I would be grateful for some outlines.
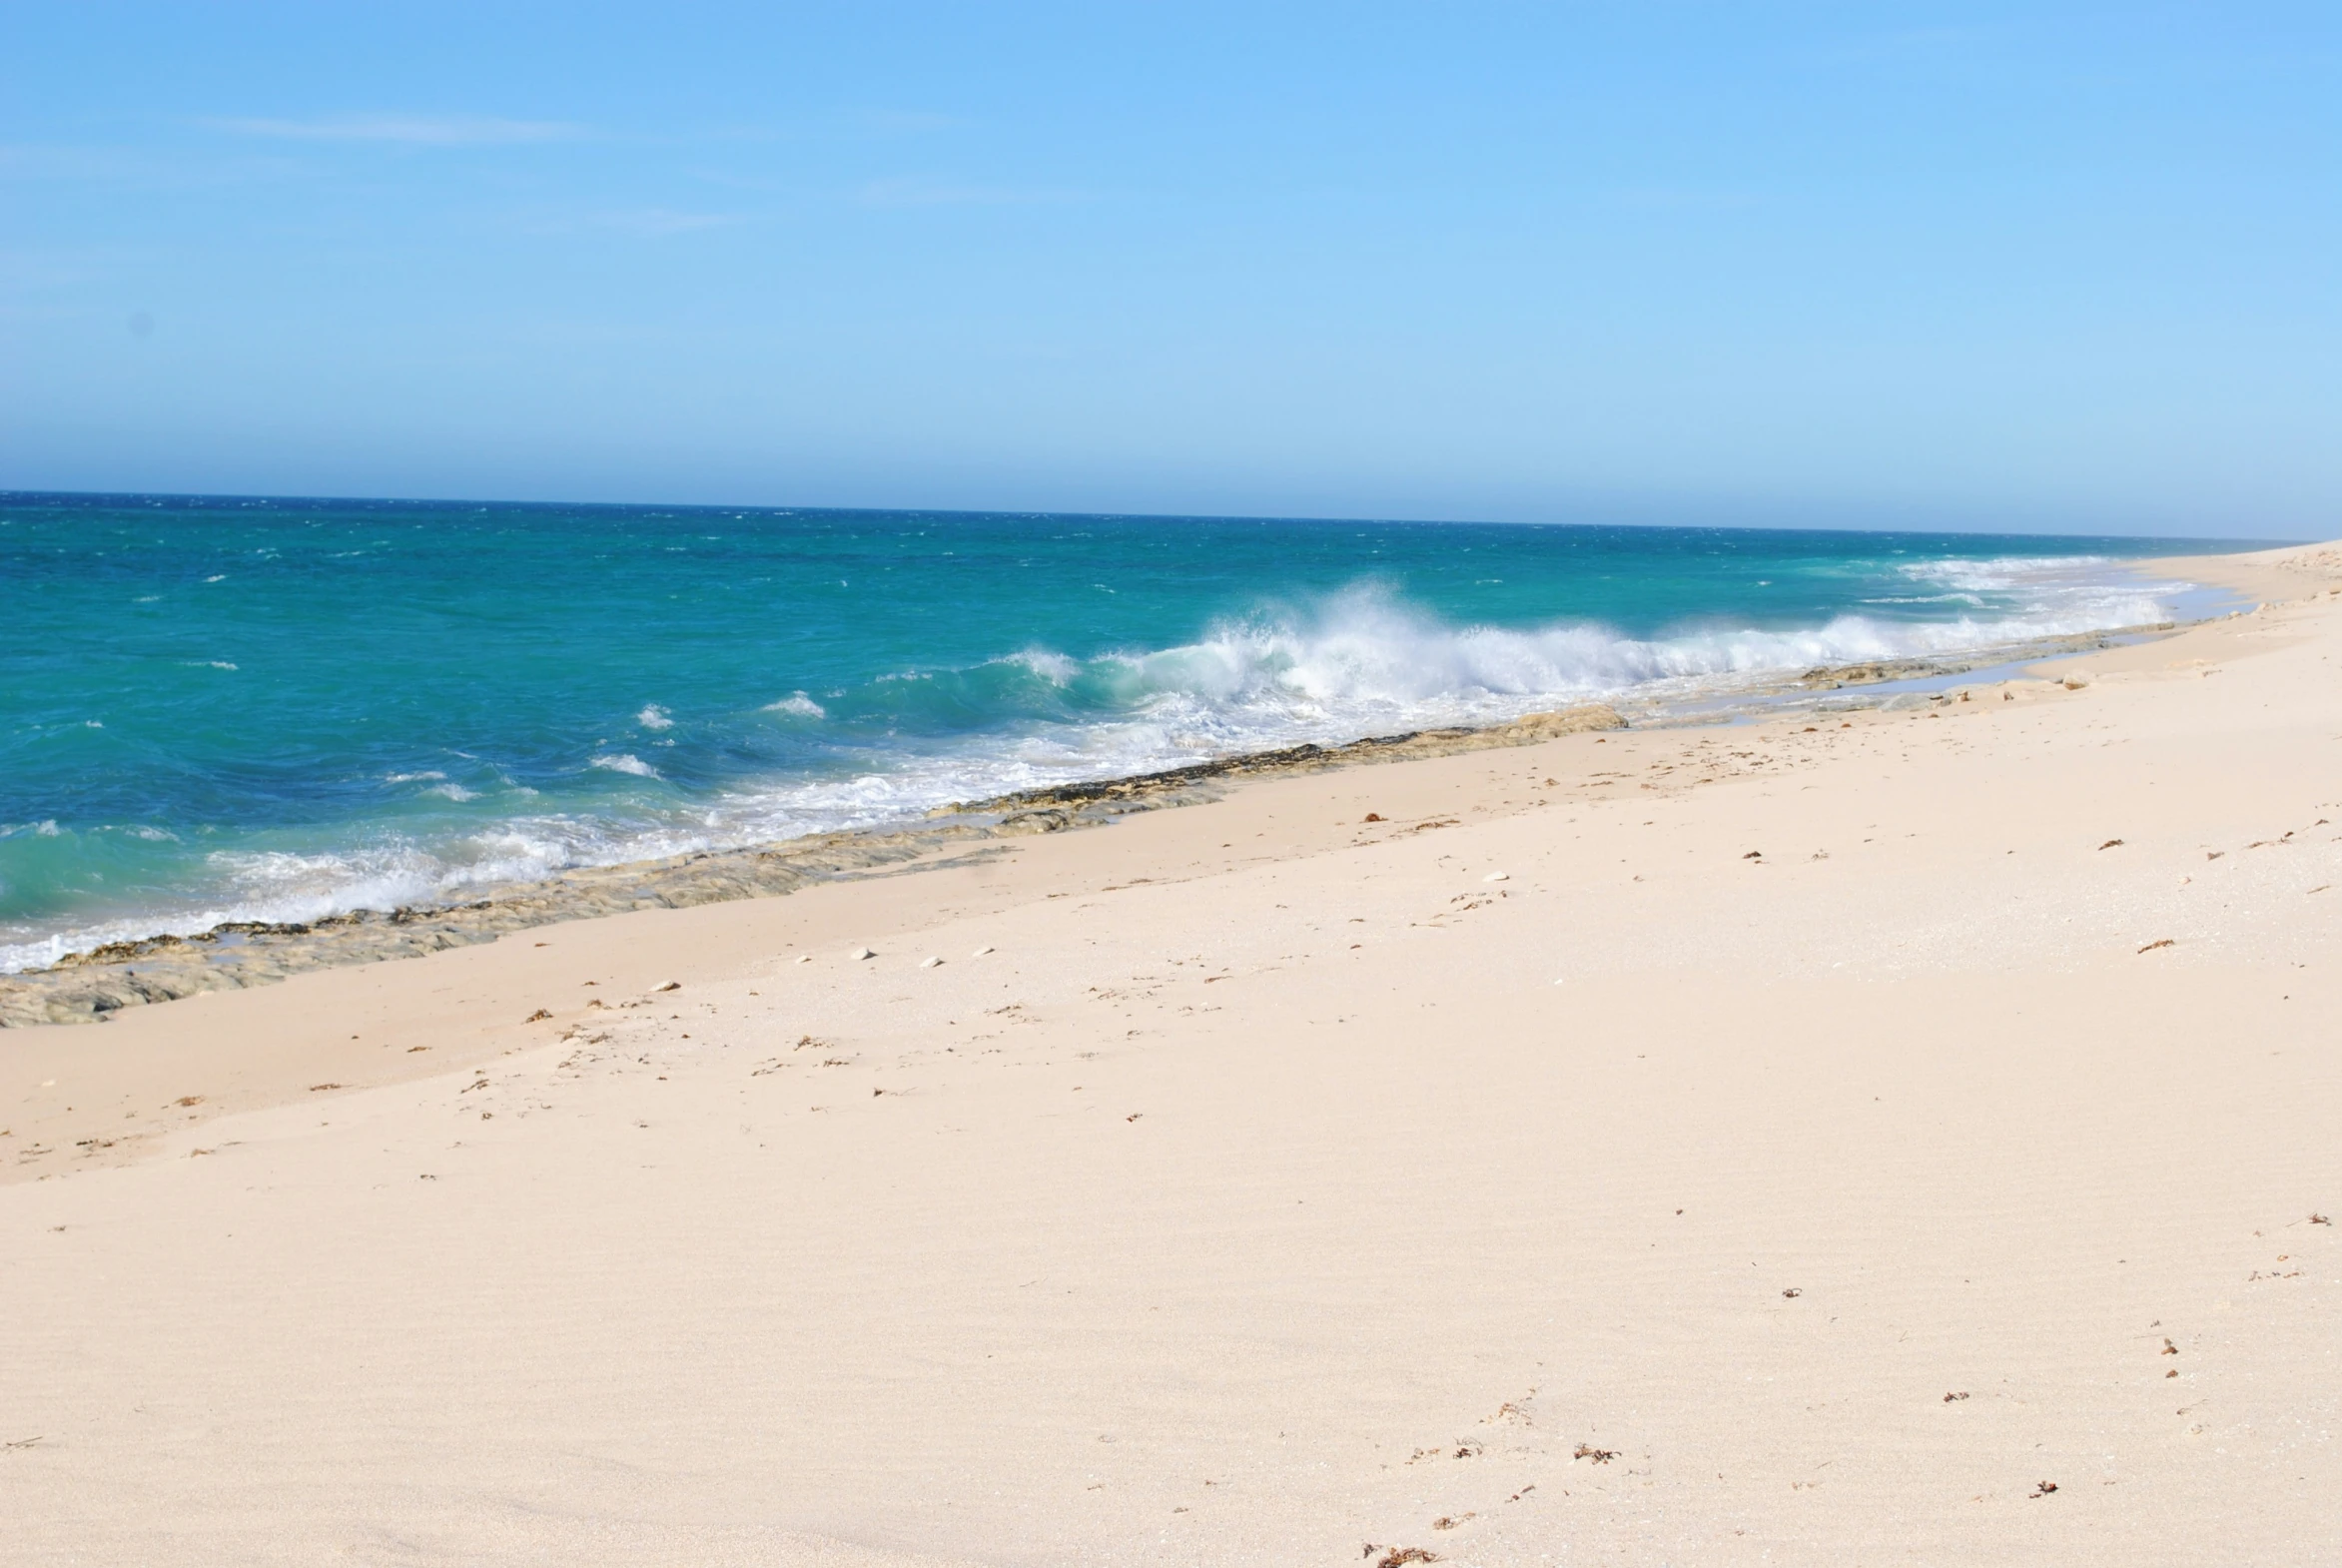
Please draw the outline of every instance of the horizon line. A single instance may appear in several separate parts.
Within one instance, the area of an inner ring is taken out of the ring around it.
[[[1954,526],[1919,527],[1813,523],[1801,525],[1715,522],[1605,522],[1405,516],[1121,510],[1063,510],[1047,508],[898,505],[891,506],[742,502],[537,499],[451,496],[344,495],[231,491],[97,490],[0,487],[0,504],[26,499],[298,503],[336,505],[637,509],[658,508],[707,512],[832,513],[958,517],[1086,518],[1137,521],[1339,523],[1416,526],[1503,527],[1790,533],[1859,533],[2098,540],[2148,540],[2229,545],[2241,550],[2322,542],[2318,534],[2293,538]]]

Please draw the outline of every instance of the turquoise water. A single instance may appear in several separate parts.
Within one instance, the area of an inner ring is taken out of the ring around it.
[[[2183,584],[2150,582],[2118,564],[2185,541],[1874,533],[15,494],[0,500],[0,967],[19,968],[107,937],[418,902],[552,870],[894,820],[938,804],[1049,782],[1129,773],[1263,746],[1504,717],[1598,694],[1681,695],[1760,672],[2160,619]]]

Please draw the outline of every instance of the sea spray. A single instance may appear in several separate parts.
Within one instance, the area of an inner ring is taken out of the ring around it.
[[[1294,744],[1502,719],[1591,697],[1649,704],[1714,696],[1814,665],[1936,654],[2167,618],[2182,585],[2144,578],[2121,563],[2175,542],[1627,528],[16,495],[0,499],[0,574],[16,591],[0,635],[0,665],[25,676],[0,688],[0,967],[22,968],[99,940],[462,898],[472,889],[587,867],[908,820],[937,804]]]

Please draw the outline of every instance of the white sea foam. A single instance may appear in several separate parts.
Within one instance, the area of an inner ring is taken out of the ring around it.
[[[1281,739],[1364,733],[1378,725],[1487,721],[1550,703],[1643,692],[1664,696],[1704,681],[1979,648],[2162,618],[2169,591],[2185,585],[2110,582],[2081,562],[2057,562],[2035,575],[2011,612],[1923,622],[1845,613],[1813,627],[1697,627],[1659,638],[1633,638],[1587,622],[1526,629],[1452,626],[1373,590],[1338,594],[1309,614],[1220,625],[1195,644],[1122,658],[1117,675],[1138,715],[1209,736]],[[2016,572],[2002,563],[1975,563],[1998,569],[1973,572],[2006,594]]]
[[[1081,662],[1061,653],[1043,649],[1031,649],[1011,656],[1005,662],[1020,666],[1055,685],[1062,686],[1068,685],[1082,673],[1083,666]]]
[[[1582,699],[1692,700],[1815,666],[1957,652],[2163,619],[2184,583],[2143,581],[2097,559],[1916,561],[1900,571],[1911,591],[1874,602],[1959,604],[1979,612],[1926,621],[1851,612],[1808,627],[1697,626],[1639,639],[1583,622],[1522,629],[1451,625],[1376,590],[1338,593],[1305,610],[1220,623],[1190,645],[1081,660],[1047,649],[1028,649],[1002,659],[1062,689],[1110,698],[1089,721],[1043,723],[877,753],[851,772],[771,778],[697,800],[509,816],[424,843],[393,837],[333,853],[221,852],[209,858],[221,886],[201,907],[111,921],[0,948],[0,972],[53,962],[65,952],[167,930],[191,935],[227,920],[306,921],[353,908],[379,909],[470,896],[491,885],[538,880],[568,868],[666,856],[904,821],[938,805],[1079,780],[1147,772],[1246,750],[1457,723],[1489,723]],[[424,792],[460,803],[475,797],[435,771],[386,775],[386,782],[437,784]],[[630,752],[595,754],[590,767],[647,779],[659,772]],[[824,707],[799,690],[765,710],[807,719],[827,718]],[[656,730],[666,710],[651,706],[636,721]],[[12,831],[55,834],[56,824],[42,821]],[[535,794],[509,780],[499,799]]]
[[[555,819],[535,833],[507,828],[428,847],[410,842],[379,842],[330,852],[220,851],[206,858],[219,883],[211,899],[167,912],[111,919],[24,941],[0,944],[0,974],[51,964],[68,953],[162,934],[195,935],[232,922],[303,923],[356,909],[388,910],[466,896],[486,887],[539,881],[573,865],[606,863],[619,840]],[[640,859],[660,852],[646,849]]]
[[[645,705],[636,716],[636,722],[642,727],[656,731],[662,731],[672,727],[673,721],[667,710],[655,704]]]

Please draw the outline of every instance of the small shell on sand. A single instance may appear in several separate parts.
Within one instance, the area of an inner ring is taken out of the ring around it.
[[[996,951],[994,947],[990,946],[986,946],[976,949],[973,955],[975,957],[981,957],[989,955]]]
[[[866,960],[876,956],[874,950],[864,947],[854,950],[851,957],[856,960]]]
[[[800,964],[804,964],[812,962],[812,956],[809,954],[800,954],[795,962]]]
[[[1504,882],[1509,880],[1509,873],[1502,871],[1497,871],[1488,874],[1483,878],[1483,882],[1492,883]]]
[[[945,962],[940,956],[930,956],[922,961],[919,967],[924,969],[938,967]]]

